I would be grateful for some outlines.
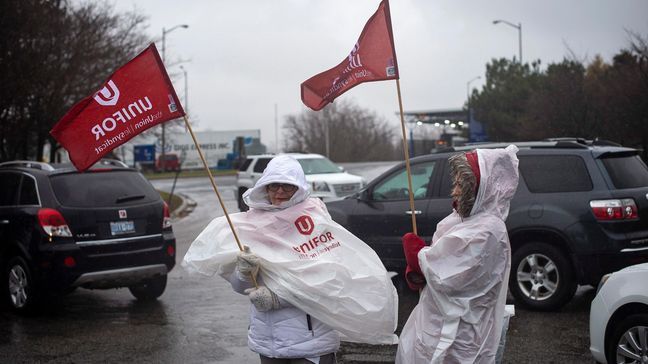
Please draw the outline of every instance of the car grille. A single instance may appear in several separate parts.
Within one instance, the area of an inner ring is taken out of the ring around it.
[[[348,183],[346,184],[335,184],[333,185],[336,195],[342,197],[342,196],[346,196],[354,193],[360,190],[361,188],[361,183]]]

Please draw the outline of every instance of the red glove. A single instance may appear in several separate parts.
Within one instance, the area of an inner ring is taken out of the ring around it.
[[[409,264],[406,268],[405,278],[408,286],[411,290],[415,291],[419,291],[425,287],[426,281],[424,275],[413,271]]]
[[[410,267],[413,272],[420,274],[422,274],[417,255],[418,253],[425,245],[424,241],[417,235],[413,233],[406,233],[402,238],[404,253],[408,267]]]

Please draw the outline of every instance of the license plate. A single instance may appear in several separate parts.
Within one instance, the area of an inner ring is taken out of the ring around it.
[[[119,221],[117,222],[110,222],[111,233],[113,236],[127,234],[135,232],[134,221]]]

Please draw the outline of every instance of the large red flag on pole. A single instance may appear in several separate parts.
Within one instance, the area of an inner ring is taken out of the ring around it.
[[[83,99],[71,108],[52,129],[50,133],[68,152],[71,160],[77,169],[82,171],[87,169],[109,152],[145,130],[163,122],[181,117],[185,114],[155,46],[151,44],[148,48],[113,73],[96,93]]]
[[[301,84],[301,96],[305,105],[316,111],[321,109],[336,98],[353,87],[364,82],[396,79],[403,142],[403,148],[408,180],[409,199],[412,224],[412,230],[416,235],[417,229],[412,184],[406,133],[400,88],[399,75],[394,45],[389,5],[388,0],[383,0],[374,14],[367,22],[357,42],[348,57],[337,66],[310,78]]]
[[[314,110],[319,110],[345,92],[357,85],[365,82],[398,79],[399,75],[394,45],[388,0],[383,0],[376,11],[366,24],[358,40],[347,58],[337,66],[312,77],[301,84],[301,97],[304,104]]]

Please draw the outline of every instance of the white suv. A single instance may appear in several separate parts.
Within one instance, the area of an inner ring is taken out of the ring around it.
[[[597,361],[603,363],[648,363],[648,262],[628,267],[603,277],[599,286],[597,294],[591,305],[590,316],[590,351]]]
[[[341,168],[322,155],[316,154],[286,153],[295,158],[301,165],[306,176],[306,180],[310,183],[312,190],[311,196],[320,198],[325,201],[336,199],[358,192],[364,185],[362,177],[350,174],[346,172]],[[268,163],[275,155],[267,154],[263,155],[258,155],[248,156],[246,160],[241,166],[237,174],[238,204],[240,210],[245,212],[248,208],[242,200],[242,195],[248,189],[253,187],[256,182],[261,176]]]

